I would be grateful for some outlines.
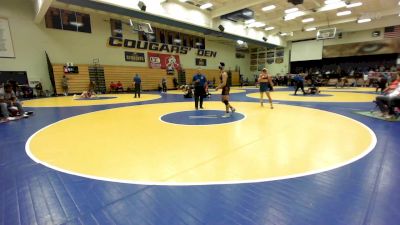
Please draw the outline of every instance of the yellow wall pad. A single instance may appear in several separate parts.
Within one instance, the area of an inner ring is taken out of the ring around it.
[[[355,91],[360,92],[375,92],[376,88],[366,87],[343,87],[345,88],[337,87],[339,88],[331,87],[320,87],[320,90],[323,91],[336,91],[353,92]]]
[[[61,171],[97,179],[130,183],[187,185],[192,184],[235,183],[274,180],[311,174],[339,167],[354,161],[369,153],[376,144],[376,137],[368,127],[352,119],[330,112],[302,107],[277,104],[273,110],[255,103],[233,102],[238,112],[247,115],[246,119],[227,124],[206,126],[194,126],[180,125],[162,122],[159,118],[165,114],[193,109],[193,103],[166,103],[117,108],[85,114],[60,121],[42,129],[30,137],[26,145],[27,154],[37,162]],[[223,103],[218,102],[206,102],[204,106],[208,109],[224,109]]]
[[[271,96],[273,100],[293,101],[314,102],[371,102],[376,99],[376,95],[370,94],[357,93],[345,92],[333,92],[321,91],[321,94],[332,95],[330,96],[323,96],[319,97],[315,96],[303,96],[303,95],[300,89],[297,93],[297,96],[294,96],[294,91],[286,92],[288,91],[282,92],[271,92]],[[260,99],[260,93],[252,93],[245,96]],[[268,99],[267,98],[264,93],[264,99]]]
[[[181,90],[170,90],[166,92],[168,93],[166,94],[176,94],[183,95],[183,91]],[[232,89],[230,90],[230,94],[239,93],[244,93],[245,91],[246,90]],[[222,91],[222,89],[220,89],[217,91],[214,90],[216,89],[210,89],[210,93],[215,95],[219,94],[220,95]]]
[[[134,98],[132,94],[106,94],[102,95],[96,95],[99,97],[117,97],[109,99],[87,100],[76,100],[71,96],[56,97],[36,99],[31,100],[23,101],[23,106],[28,107],[62,107],[83,106],[102,105],[136,102],[147,101],[157,99],[162,97],[160,95],[152,94],[141,94],[141,98]]]

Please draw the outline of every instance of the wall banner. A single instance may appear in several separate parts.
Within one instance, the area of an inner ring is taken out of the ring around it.
[[[12,41],[11,36],[8,19],[0,17],[0,57],[9,58],[14,58],[15,56]]]
[[[180,60],[179,55],[162,54],[149,52],[148,55],[148,60],[150,69],[151,68],[166,69],[168,74],[173,74],[174,71],[180,69]]]
[[[200,57],[211,57],[215,58],[217,55],[216,51],[207,50],[203,49],[199,49],[188,47],[173,45],[167,45],[169,44],[151,42],[138,40],[125,39],[117,37],[110,37],[108,41],[109,46],[117,47],[121,47],[129,49],[156,51],[169,53],[176,54],[181,54],[186,55],[189,51],[195,50],[196,52],[195,54]]]
[[[135,52],[131,52],[125,51],[125,61],[134,62],[145,62],[145,54],[143,53]]]

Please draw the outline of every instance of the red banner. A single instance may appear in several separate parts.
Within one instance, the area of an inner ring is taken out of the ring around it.
[[[180,66],[180,62],[179,55],[164,54],[154,53],[148,52],[148,58],[149,66],[150,68],[154,68],[172,70],[179,70]]]

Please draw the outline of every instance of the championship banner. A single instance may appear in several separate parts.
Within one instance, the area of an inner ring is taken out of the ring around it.
[[[136,62],[145,62],[145,57],[144,53],[132,52],[125,51],[125,61]]]
[[[148,55],[149,67],[155,69],[153,68],[162,69],[167,69],[167,71],[169,71],[173,72],[174,70],[178,70],[180,67],[180,62],[179,55],[161,54],[157,53],[153,53],[149,52]]]

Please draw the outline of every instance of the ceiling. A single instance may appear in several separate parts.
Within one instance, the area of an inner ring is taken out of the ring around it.
[[[286,0],[195,0],[190,1],[200,5],[204,3],[210,2],[214,5],[211,9],[211,17],[217,18],[223,15],[246,8],[250,9],[254,11],[256,21],[267,24],[265,26],[257,29],[263,30],[265,27],[272,26],[276,28],[267,32],[270,34],[276,34],[280,32],[293,32],[293,36],[285,37],[289,40],[305,39],[316,36],[316,31],[305,31],[305,29],[313,27],[319,28],[336,27],[343,32],[380,28],[400,24],[400,16],[399,18],[400,9],[399,0],[351,0],[343,1],[348,5],[353,3],[362,2],[361,6],[351,8],[341,7],[342,8],[326,11],[319,11],[325,4],[325,0],[304,0],[303,4],[294,5]],[[285,12],[283,11],[294,7],[297,7],[299,11],[305,12],[305,15],[299,17],[288,21],[284,21]],[[356,21],[361,18],[372,18],[371,22],[359,25]],[[351,10],[351,15],[339,16],[335,15],[339,12],[346,11]],[[270,5],[275,5],[275,9],[268,11],[263,11],[262,8]],[[314,22],[303,23],[302,20],[309,17],[314,18]],[[189,3],[180,3],[184,5]],[[243,21],[238,22],[243,23]]]

